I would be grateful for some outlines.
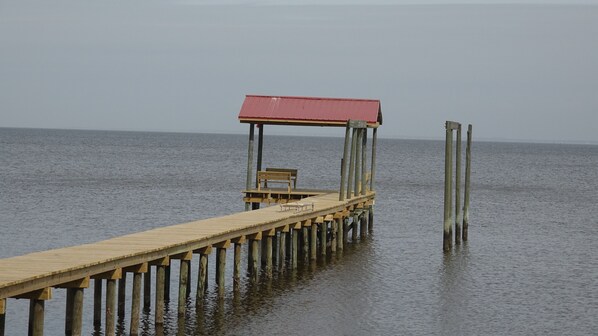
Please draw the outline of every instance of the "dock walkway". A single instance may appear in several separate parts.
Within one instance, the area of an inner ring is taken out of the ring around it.
[[[376,193],[370,192],[365,195],[358,195],[340,202],[338,193],[330,193],[306,198],[301,201],[315,204],[315,208],[298,212],[290,211],[282,211],[280,206],[270,206],[258,210],[241,212],[225,216],[189,222],[131,234],[93,243],[33,253],[4,259],[0,259],[0,302],[5,308],[7,298],[26,298],[35,301],[51,299],[51,288],[86,288],[89,284],[90,279],[118,279],[124,276],[125,272],[146,273],[149,265],[162,266],[169,265],[171,259],[190,260],[193,253],[205,254],[210,253],[212,246],[217,250],[225,249],[233,243],[237,245],[249,241],[256,244],[254,248],[250,243],[250,255],[257,246],[257,242],[263,238],[275,236],[279,232],[297,231],[300,236],[310,228],[311,246],[315,246],[317,239],[320,249],[329,249],[330,245],[342,247],[342,241],[336,241],[336,228],[341,228],[339,236],[343,236],[343,231],[356,230],[357,225],[347,226],[349,221],[344,220],[371,207]],[[303,246],[297,246],[296,236],[288,242],[295,250],[301,250]],[[291,258],[296,258],[291,264],[296,267],[297,253],[293,252]],[[235,247],[235,267],[238,267],[237,252]],[[275,252],[270,244],[268,254]],[[258,259],[257,255],[253,255],[253,259]]]

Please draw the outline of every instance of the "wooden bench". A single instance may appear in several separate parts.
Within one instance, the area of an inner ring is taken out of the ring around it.
[[[287,172],[291,174],[291,179],[293,182],[293,189],[296,189],[297,187],[297,174],[298,170],[297,169],[283,168],[266,168],[266,171],[269,172]]]
[[[314,208],[314,203],[306,203],[294,202],[292,203],[280,204],[281,211],[288,211],[294,209],[296,213],[297,212],[299,212],[310,209],[310,207],[313,212]]]
[[[264,184],[264,188],[268,188],[268,183],[281,183],[287,185],[288,193],[291,193],[291,172],[269,171],[258,171],[258,191],[262,190],[261,189],[262,181]]]

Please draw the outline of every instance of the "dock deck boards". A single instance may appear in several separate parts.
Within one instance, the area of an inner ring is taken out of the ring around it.
[[[366,195],[354,197],[344,201],[338,201],[338,193],[326,193],[304,199],[305,202],[314,202],[314,210],[296,212],[282,211],[278,205],[252,211],[235,213],[227,216],[189,222],[126,235],[94,243],[39,252],[4,259],[0,259],[0,299],[12,297],[47,287],[52,287],[89,276],[191,251],[229,240],[262,232],[306,220],[335,213],[374,198],[374,193],[370,192]]]

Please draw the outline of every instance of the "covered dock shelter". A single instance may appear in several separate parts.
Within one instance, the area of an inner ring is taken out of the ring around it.
[[[375,177],[377,129],[383,123],[380,100],[370,99],[332,98],[280,96],[246,95],[238,117],[240,122],[249,124],[249,135],[246,185],[244,193],[245,210],[258,209],[261,203],[286,203],[317,195],[338,192],[340,201],[358,195],[366,195],[367,191],[373,192]],[[338,191],[303,188],[297,188],[298,171],[292,167],[278,168],[262,168],[264,125],[339,127],[345,127],[344,148],[340,154],[341,162],[340,183]],[[257,160],[255,174],[253,172],[255,127],[258,131],[257,142]],[[368,159],[367,148],[368,129],[372,129],[371,155]],[[371,160],[368,171],[367,159]]]

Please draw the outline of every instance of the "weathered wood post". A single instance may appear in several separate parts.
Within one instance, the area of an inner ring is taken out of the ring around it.
[[[445,149],[445,179],[444,202],[444,223],[443,246],[444,252],[449,251],[452,246],[452,204],[451,194],[452,192],[452,130],[457,128],[458,123],[447,121],[445,126],[446,130]]]
[[[456,160],[455,175],[456,175],[455,180],[455,233],[454,237],[456,245],[460,245],[461,241],[461,224],[462,220],[461,213],[461,206],[460,201],[461,195],[461,191],[460,187],[461,183],[461,124],[459,124],[457,130],[455,162]]]
[[[370,170],[371,168],[370,183],[370,190],[373,191],[375,190],[375,185],[374,180],[375,182],[376,161],[377,138],[377,128],[373,128],[372,143],[371,165]]]
[[[43,336],[45,304],[45,300],[34,299],[30,299],[29,333],[29,335],[34,336]]]
[[[343,246],[346,246],[348,243],[348,235],[350,227],[349,221],[350,215],[346,217],[345,217],[343,221]]]
[[[216,262],[216,274],[215,279],[218,289],[218,296],[223,298],[225,291],[225,277],[226,255],[226,251],[229,246],[230,248],[230,240],[217,244],[216,257],[217,261]]]
[[[350,156],[349,171],[347,178],[347,199],[350,199],[352,195],[352,184],[355,167],[356,156],[357,138],[357,129],[353,127],[352,135]]]
[[[364,207],[364,210],[362,210],[362,214],[360,224],[360,235],[361,239],[365,239],[367,235],[368,229],[367,231],[369,215],[367,210]]]
[[[131,310],[131,314],[129,334],[135,336],[139,334],[140,310],[141,302],[141,290],[142,274],[147,273],[149,268],[148,263],[144,263],[125,268],[123,271],[126,272],[133,273],[133,286],[132,291]]]
[[[234,245],[233,278],[233,286],[235,290],[238,290],[241,282],[241,256],[242,244],[244,244],[246,240],[246,236],[242,236],[233,240]]]
[[[331,235],[330,239],[331,245],[331,253],[334,254],[336,253],[337,247],[337,222],[334,218],[330,221],[331,229]]]
[[[299,249],[298,239],[299,233],[301,229],[301,222],[299,222],[294,225],[293,230],[292,237],[291,262],[291,266],[292,270],[297,269],[298,263],[298,247]]]
[[[170,265],[170,257],[165,257],[154,261],[156,262],[152,263],[156,265],[156,286],[155,301],[155,321],[154,321],[156,325],[164,325],[164,316],[165,294],[165,277],[166,269],[167,265]]]
[[[339,196],[339,201],[343,201],[345,197],[345,186],[347,163],[348,158],[349,154],[349,147],[350,129],[350,125],[351,121],[349,120],[346,125],[343,155],[341,162],[341,180]]]
[[[371,205],[368,212],[369,213],[368,228],[370,235],[373,231],[374,213],[374,207],[375,206]]]
[[[143,273],[143,308],[148,311],[151,307],[151,272],[149,268],[147,272]]]
[[[366,179],[367,173],[367,128],[363,128],[362,131],[362,147],[361,154],[362,152],[361,174],[361,195],[366,195],[367,177]]]
[[[257,124],[258,132],[258,147],[257,160],[256,171],[261,171],[262,169],[262,165],[263,145],[263,138],[264,124]],[[256,173],[255,183],[256,189],[258,182],[257,175]]]
[[[66,288],[66,305],[65,328],[65,335],[70,336],[75,335],[80,336],[82,331],[83,294],[84,288],[89,287],[90,277],[87,277],[80,279],[56,286],[56,288]]]
[[[318,224],[315,220],[311,225],[310,232],[310,260],[317,260],[317,240]]]
[[[280,242],[278,252],[278,258],[279,268],[281,271],[284,270],[286,261],[286,233],[289,229],[288,225],[286,225],[280,232]]]
[[[302,253],[304,261],[307,262],[309,259],[310,254],[309,252],[309,248],[310,238],[309,231],[311,224],[311,220],[307,220],[303,222],[302,231],[303,240]]]
[[[117,279],[106,279],[106,296],[105,319],[105,335],[110,336],[115,336],[115,321],[116,299],[116,285]]]
[[[250,127],[248,145],[248,154],[247,167],[246,186],[246,190],[250,190],[252,186],[252,170],[253,154],[254,132],[254,124],[250,122]],[[245,211],[247,211],[251,210],[251,203],[246,201],[245,206]]]
[[[185,317],[186,309],[187,288],[189,287],[187,285],[189,278],[190,261],[192,260],[193,251],[189,251],[173,256],[172,259],[179,259],[180,263],[179,274],[178,301],[178,318],[180,319]]]
[[[6,305],[6,299],[0,299],[0,336],[5,336],[5,323]]]
[[[360,195],[361,181],[361,170],[362,156],[361,154],[363,133],[363,129],[359,128],[357,131],[356,149],[355,162],[354,186],[354,196]]]
[[[171,273],[171,269],[170,258],[169,260],[169,264],[165,266],[164,287],[164,300],[169,302],[170,298],[170,287]]]
[[[265,264],[265,271],[267,278],[271,278],[273,274],[273,241],[276,237],[276,232],[275,228],[270,230],[265,232],[264,231],[263,236],[265,233],[266,237],[265,251],[262,251],[263,254],[265,254],[266,263]]]
[[[99,328],[101,325],[102,302],[102,283],[103,279],[99,278],[101,279],[94,279],[94,303],[93,320],[93,324],[95,328]]]
[[[468,239],[469,208],[470,196],[470,188],[471,166],[471,153],[472,131],[472,126],[473,125],[469,124],[467,134],[466,160],[465,179],[464,203],[463,212],[463,230],[462,235],[463,241],[467,241]]]
[[[5,334],[5,324],[6,304],[6,299],[0,299],[0,336],[4,336]]]
[[[210,245],[201,249],[194,251],[200,255],[198,268],[198,280],[196,290],[196,306],[201,307],[203,303],[203,299],[207,290],[207,283],[208,279],[207,275],[208,261],[208,257],[212,250],[212,246]]]
[[[122,276],[118,281],[118,291],[117,316],[119,321],[123,320],[125,316],[125,311],[126,289],[126,272],[122,272]]]
[[[319,218],[321,222],[320,238],[321,248],[320,254],[325,257],[327,254],[327,239],[328,223],[326,219],[322,217],[318,217],[317,222]]]
[[[359,218],[360,212],[354,208],[353,213],[352,232],[352,241],[353,243],[357,241],[358,237],[358,228]]]
[[[256,282],[259,280],[259,245],[262,238],[262,232],[257,232],[259,233],[254,234],[249,237],[249,244],[250,248],[249,255],[249,264],[250,276],[251,281]]]
[[[343,239],[344,233],[344,220],[342,216],[342,214],[341,214],[336,218],[337,238],[337,249],[341,252],[344,248],[344,237]]]

